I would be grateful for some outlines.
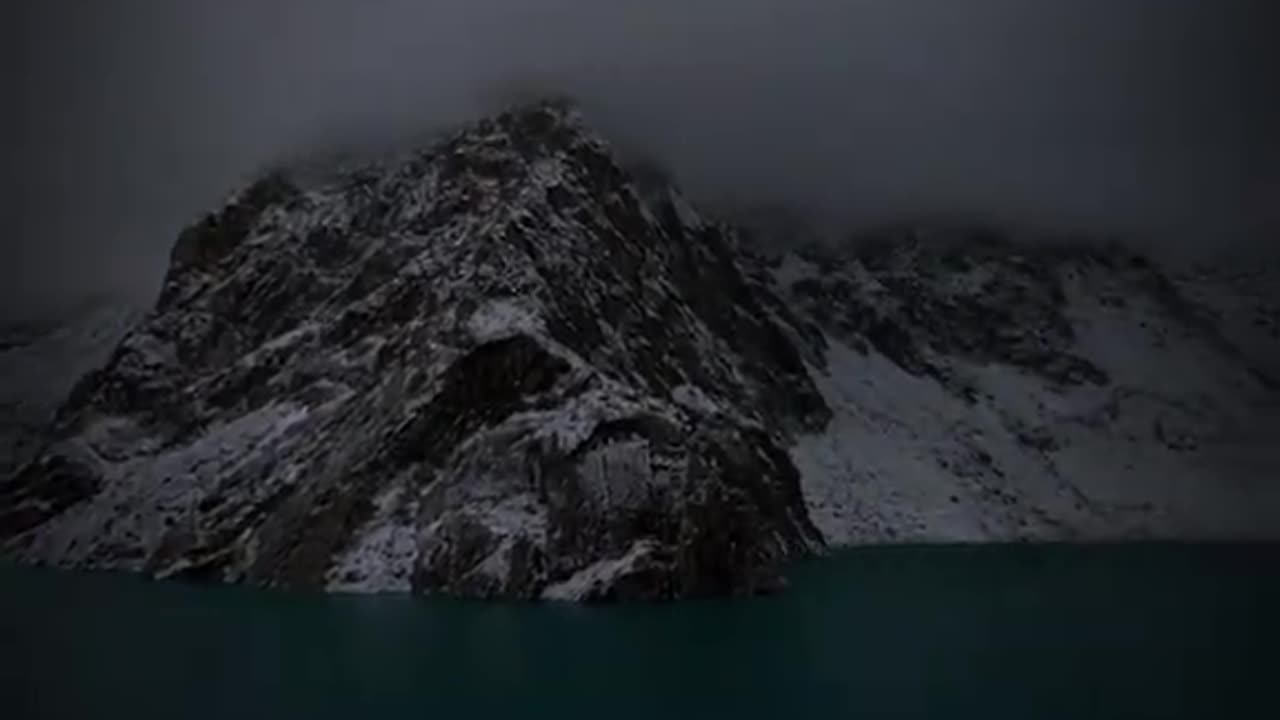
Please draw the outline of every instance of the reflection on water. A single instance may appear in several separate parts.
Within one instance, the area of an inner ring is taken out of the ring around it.
[[[124,576],[0,567],[0,717],[252,717],[503,716],[553,710],[559,717],[800,717],[861,712],[921,717],[1218,717],[1269,714],[1265,689],[1280,633],[1273,609],[1280,607],[1280,546],[1140,545],[883,548],[854,551],[796,567],[789,591],[772,597],[605,608],[488,604],[422,598],[329,596],[157,583]]]

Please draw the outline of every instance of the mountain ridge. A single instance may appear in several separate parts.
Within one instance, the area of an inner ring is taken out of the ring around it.
[[[1118,249],[1064,250],[1020,246],[989,229],[902,230],[842,247],[763,252],[732,226],[702,217],[665,177],[632,177],[569,101],[527,104],[477,122],[431,147],[300,179],[283,170],[267,174],[181,234],[155,307],[69,392],[33,459],[0,485],[0,541],[8,554],[33,562],[329,590],[443,592],[468,596],[596,600],[755,592],[780,586],[786,562],[835,546],[868,542],[1185,537],[1273,537],[1280,462],[1253,440],[1246,479],[1222,482],[1221,446],[1274,397],[1263,352],[1241,350],[1253,326],[1219,331],[1200,309],[1225,296],[1198,274],[1173,279],[1141,257]],[[1140,366],[1157,359],[1184,375],[1184,385],[1146,376]]]

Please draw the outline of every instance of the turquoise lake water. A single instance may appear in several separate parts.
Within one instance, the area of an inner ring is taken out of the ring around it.
[[[152,582],[128,576],[0,567],[0,718],[55,717],[249,718],[498,717],[612,718],[941,717],[1009,718],[1280,717],[1280,546],[1135,545],[881,548],[852,551],[797,566],[788,591],[769,597],[604,608],[492,604],[426,598],[330,596]]]

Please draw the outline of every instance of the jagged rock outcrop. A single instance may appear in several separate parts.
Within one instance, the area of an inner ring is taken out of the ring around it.
[[[0,488],[0,533],[9,551],[29,560],[277,586],[438,591],[480,597],[657,598],[763,590],[778,584],[780,565],[823,544],[806,513],[795,469],[785,451],[793,432],[819,430],[830,415],[779,318],[781,304],[743,276],[731,230],[700,218],[671,186],[639,188],[568,103],[548,102],[519,108],[465,129],[432,149],[333,173],[272,172],[180,236],[157,304],[100,369],[83,378],[62,407],[42,453]]]

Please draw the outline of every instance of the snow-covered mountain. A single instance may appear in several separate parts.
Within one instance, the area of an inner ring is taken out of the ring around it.
[[[1017,245],[986,229],[898,230],[839,250],[806,250],[773,259],[772,276],[792,307],[824,328],[825,364],[811,371],[835,417],[824,432],[802,436],[793,451],[812,518],[829,543],[1173,538],[1182,539],[1273,538],[1280,534],[1280,455],[1275,430],[1280,424],[1275,327],[1259,323],[1233,340],[1223,317],[1272,317],[1279,304],[1201,270],[1170,276],[1141,257],[1117,248],[1063,245],[1043,240]],[[1216,315],[1209,299],[1230,309]]]
[[[785,562],[830,546],[862,542],[1134,537],[1250,537],[1278,535],[1280,457],[1265,430],[1277,412],[1274,298],[1258,292],[1267,283],[1195,270],[1171,275],[1122,250],[1013,243],[988,230],[903,228],[835,247],[764,253],[727,225],[704,218],[661,176],[627,172],[571,105],[556,101],[520,107],[460,131],[434,147],[349,167],[284,168],[252,185],[179,237],[159,300],[105,359],[34,336],[0,351],[6,370],[43,351],[85,372],[44,433],[39,452],[10,453],[23,466],[0,486],[0,539],[8,553],[28,561],[254,583],[363,591],[408,590],[492,597],[598,599],[750,592],[777,586]],[[1272,323],[1237,322],[1245,308]]]

